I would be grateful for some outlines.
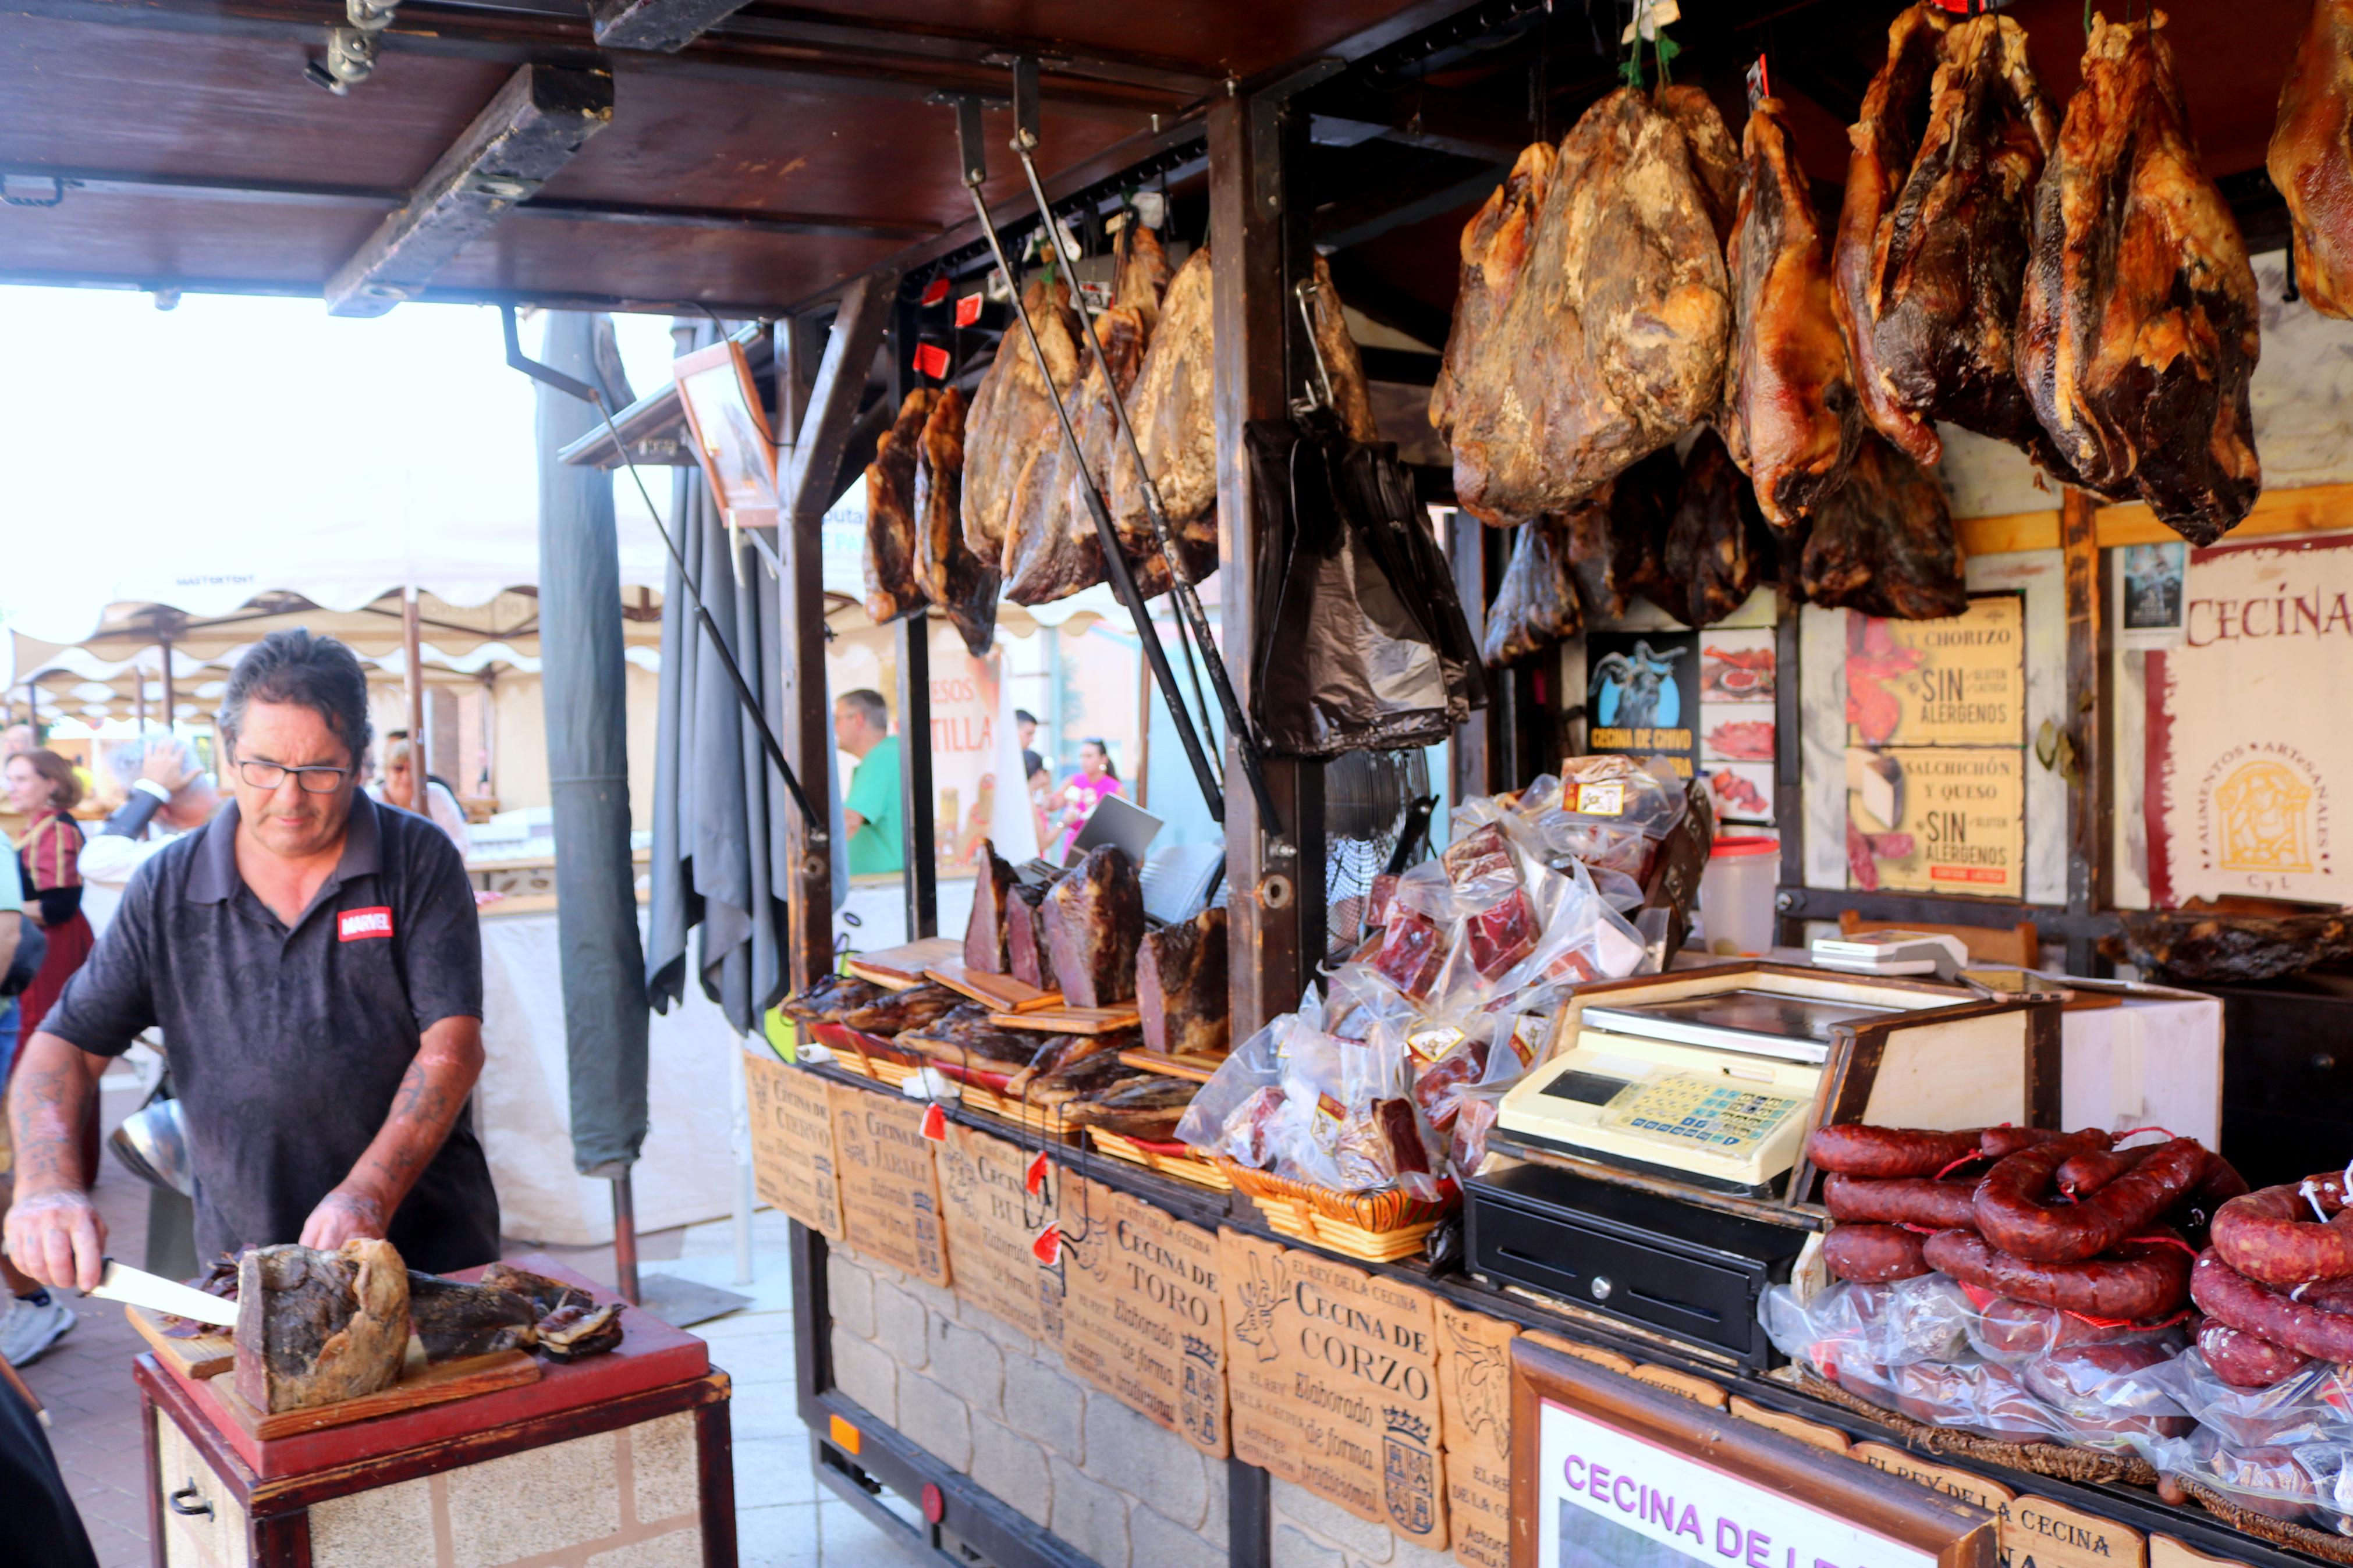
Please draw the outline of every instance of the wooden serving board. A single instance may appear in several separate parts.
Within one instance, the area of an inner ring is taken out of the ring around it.
[[[850,974],[892,991],[910,990],[924,983],[928,968],[950,961],[961,963],[962,942],[956,938],[933,937],[871,952],[849,956],[845,965]]]
[[[1206,1083],[1224,1062],[1225,1058],[1172,1056],[1139,1048],[1121,1051],[1119,1055],[1123,1064],[1145,1071]]]
[[[1001,1012],[1020,1013],[1060,1006],[1062,999],[1059,991],[1042,991],[1010,976],[969,970],[959,956],[926,967],[924,977]]]
[[[999,1026],[1060,1034],[1092,1036],[1140,1026],[1141,1014],[1134,1003],[1105,1007],[1083,1008],[1059,1005],[991,1014],[990,1021]]]
[[[231,1380],[223,1379],[211,1385],[225,1410],[252,1438],[262,1442],[398,1414],[420,1407],[537,1382],[543,1374],[539,1360],[529,1352],[512,1350],[431,1365],[378,1393],[322,1405],[268,1415],[259,1412],[235,1390]]]
[[[164,1333],[159,1316],[146,1309],[126,1304],[124,1310],[127,1320],[164,1364],[189,1379],[201,1380],[218,1376],[230,1371],[234,1364],[235,1349],[232,1332],[227,1327],[195,1338],[174,1338]]]

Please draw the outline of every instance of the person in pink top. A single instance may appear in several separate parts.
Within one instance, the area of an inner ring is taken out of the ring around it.
[[[1060,793],[1061,805],[1051,824],[1064,829],[1058,852],[1065,858],[1100,800],[1105,795],[1120,793],[1121,784],[1104,740],[1091,737],[1081,743],[1081,768],[1067,779]]]

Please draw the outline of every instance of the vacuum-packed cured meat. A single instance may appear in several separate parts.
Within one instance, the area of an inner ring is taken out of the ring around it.
[[[2353,0],[2314,0],[2310,21],[2282,88],[2266,169],[2291,212],[2294,273],[2304,300],[2320,313],[2341,318],[2353,314]]]
[[[2025,30],[2008,17],[1987,15],[1947,26],[1924,16],[1925,5],[1905,14],[1892,27],[1890,58],[1867,99],[1857,128],[1835,263],[1845,297],[1843,320],[1859,367],[1873,382],[1863,406],[1883,436],[1919,464],[1936,463],[1942,447],[1930,421],[1941,418],[2022,447],[2049,468],[2055,463],[2018,380],[2012,342],[2026,262],[2029,205],[2058,132],[2058,120],[2029,62]],[[1937,68],[1923,87],[1917,74],[1928,38],[1939,30]],[[1913,150],[1891,199],[1886,189],[1893,159],[1909,142]]]
[[[1704,626],[1724,619],[1745,604],[1761,578],[1763,560],[1773,552],[1772,539],[1757,502],[1755,488],[1734,463],[1723,439],[1711,428],[1701,431],[1683,466],[1682,493],[1664,544],[1663,563],[1668,579],[1680,585],[1679,603],[1661,606],[1692,627]]]
[[[2036,194],[2024,309],[2019,326],[2019,371],[2042,428],[2086,486],[2117,500],[2136,494],[2193,544],[2210,544],[2246,515],[2261,488],[2248,389],[2258,355],[2259,309],[2252,268],[2230,206],[2201,168],[2158,12],[2147,21],[2111,25],[2096,16],[2083,59],[2084,83],[2069,104],[2058,146]]]
[[[977,847],[973,902],[963,946],[963,961],[966,970],[998,974],[1010,973],[1007,931],[1008,910],[1018,878],[1014,867],[997,854],[992,841],[984,838]]]
[[[1025,468],[1040,451],[1059,451],[1061,439],[1052,402],[1077,385],[1081,368],[1078,326],[1063,282],[1038,279],[1026,286],[1022,300],[1052,375],[1051,387],[1040,373],[1027,335],[1017,322],[1005,332],[996,356],[975,393],[965,426],[961,514],[967,545],[981,561],[993,563],[1002,560],[1010,508]]]
[[[1229,1044],[1229,983],[1227,910],[1211,908],[1188,920],[1146,933],[1141,942],[1135,990],[1145,1047],[1166,1054],[1194,1056],[1222,1055]]]
[[[1767,521],[1785,531],[1796,526],[1817,501],[1843,483],[1864,424],[1846,345],[1833,308],[1828,249],[1779,101],[1767,98],[1752,111],[1743,135],[1744,177],[1726,268],[1737,313],[1734,346],[1727,357],[1723,436],[1734,462],[1753,479],[1756,500]]]
[[[1815,508],[1800,559],[1799,584],[1805,601],[1825,607],[1852,607],[1870,615],[1902,619],[1937,619],[1959,615],[1968,607],[1962,552],[1942,489],[1919,466],[1873,434],[1865,434],[1846,483]]]
[[[1426,999],[1444,965],[1448,951],[1443,934],[1431,917],[1417,910],[1397,909],[1392,911],[1378,949],[1371,960],[1371,966],[1403,994],[1416,1000]]]
[[[1080,865],[1059,879],[1043,900],[1044,929],[1060,993],[1071,1007],[1102,1008],[1135,995],[1135,955],[1143,935],[1144,915],[1140,883],[1133,861],[1118,847],[1107,846],[1091,850]]]
[[[867,614],[879,625],[921,611],[928,601],[917,575],[918,510],[913,489],[923,433],[937,395],[922,387],[908,394],[892,427],[879,440],[875,458],[865,470],[867,510],[864,569]]]
[[[1595,103],[1566,138],[1548,177],[1535,178],[1544,160],[1523,157],[1522,202],[1542,185],[1527,256],[1506,290],[1492,290],[1474,300],[1464,345],[1448,353],[1448,383],[1432,403],[1454,452],[1456,497],[1472,513],[1500,526],[1568,509],[1713,412],[1721,399],[1732,312],[1721,247],[1734,181],[1701,173],[1729,174],[1731,142],[1717,121],[1696,140],[1687,125],[1709,125],[1715,112],[1695,88],[1680,87],[1651,95],[1624,88]],[[1510,186],[1503,208],[1492,204],[1472,223],[1503,261],[1513,246]]]
[[[1021,882],[1014,886],[1007,907],[1007,940],[1011,975],[1017,980],[1044,992],[1059,989],[1052,956],[1046,937],[1042,909],[1049,889]]]
[[[950,386],[938,395],[922,430],[913,486],[916,579],[927,597],[944,611],[974,658],[986,657],[993,645],[999,574],[995,558],[983,560],[965,543],[961,510],[964,439],[968,405],[962,389]]]
[[[1495,601],[1488,607],[1482,642],[1482,661],[1491,668],[1502,668],[1530,658],[1580,632],[1583,621],[1569,555],[1568,520],[1546,513],[1520,526]],[[1599,519],[1606,519],[1607,507],[1592,502],[1580,510]]]
[[[386,1241],[353,1239],[333,1253],[290,1244],[259,1247],[239,1258],[235,1390],[258,1412],[271,1414],[334,1403],[377,1392],[390,1385],[399,1374],[410,1331],[407,1272],[396,1250]]]
[[[1463,931],[1467,953],[1475,971],[1484,979],[1493,979],[1534,951],[1539,932],[1536,916],[1501,826],[1491,822],[1453,843],[1441,857],[1441,863],[1464,915]]]

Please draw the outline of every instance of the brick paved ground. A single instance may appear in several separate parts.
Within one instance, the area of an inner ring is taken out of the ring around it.
[[[742,1568],[911,1568],[927,1558],[881,1531],[813,1479],[795,1394],[793,1342],[781,1215],[763,1211],[755,1226],[759,1281],[754,1307],[697,1327],[711,1343],[712,1359],[735,1380],[733,1407]],[[91,1536],[101,1568],[146,1568],[150,1563],[143,1446],[129,1363],[144,1346],[116,1307],[102,1302],[78,1302],[78,1325],[49,1354],[24,1371],[25,1380],[50,1412],[50,1439]],[[642,1248],[649,1273],[666,1268],[723,1288],[733,1286],[731,1227],[722,1223],[645,1237]],[[110,1229],[109,1251],[128,1262],[143,1258],[147,1189],[109,1156],[103,1158],[95,1196]],[[591,1277],[611,1281],[611,1250],[543,1248]],[[102,1096],[107,1131],[137,1105],[137,1093],[128,1082]]]

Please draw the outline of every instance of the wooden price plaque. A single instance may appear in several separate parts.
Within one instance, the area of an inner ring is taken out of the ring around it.
[[[840,1195],[826,1082],[763,1051],[744,1053],[748,1108],[757,1191],[762,1199],[835,1243],[843,1240]]]
[[[1006,1141],[968,1127],[955,1126],[946,1142],[934,1145],[950,1268],[957,1297],[1034,1339],[1059,1341],[1060,1279],[1044,1264],[1038,1251],[1040,1234],[1056,1220],[1062,1173],[1053,1163]]]
[[[1219,1279],[1219,1251],[1216,1236],[1121,1192],[1075,1177],[1063,1209],[1063,1356],[1067,1365],[1091,1384],[1218,1459],[1229,1454],[1224,1310]]]
[[[1463,1310],[1441,1300],[1435,1302],[1444,1460],[1451,1534],[1456,1560],[1473,1568],[1508,1568],[1510,1546],[1511,1369],[1510,1345],[1519,1331],[1514,1323]]]
[[[1437,1325],[1433,1299],[1425,1291],[1306,1252],[1224,1229],[1220,1237],[1234,1455],[1434,1551],[1450,1544],[1446,1489],[1441,1471]]]
[[[828,1084],[839,1165],[846,1245],[935,1285],[948,1286],[949,1275],[933,1145],[922,1134],[925,1107],[905,1099],[837,1083]]]
[[[1535,1343],[1523,1337],[1513,1344],[1513,1568],[1670,1568],[1680,1563],[1750,1568],[1995,1568],[1997,1522],[1987,1511]]]

